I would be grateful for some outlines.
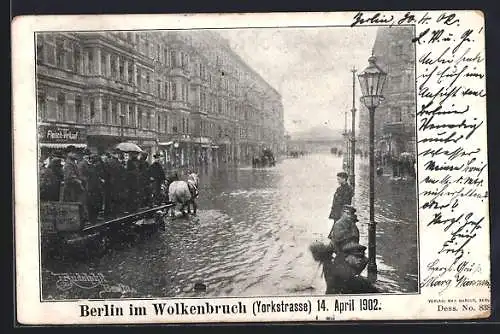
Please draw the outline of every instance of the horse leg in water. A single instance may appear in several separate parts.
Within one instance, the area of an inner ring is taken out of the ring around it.
[[[186,215],[185,209],[186,205],[186,203],[182,203],[180,210],[182,214],[182,215]],[[188,205],[188,209],[189,211],[189,207]]]
[[[193,206],[193,215],[196,215],[197,213],[197,205],[194,199],[191,201],[191,202]]]

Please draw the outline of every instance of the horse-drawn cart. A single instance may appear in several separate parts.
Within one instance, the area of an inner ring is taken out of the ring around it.
[[[165,228],[165,217],[168,211],[174,204],[167,203],[147,208],[143,208],[136,212],[129,214],[121,214],[111,218],[99,217],[94,224],[83,222],[81,204],[73,202],[40,202],[40,216],[42,252],[46,255],[67,253],[83,255],[98,255],[103,253],[114,239],[129,236],[137,237],[143,234],[149,234]]]

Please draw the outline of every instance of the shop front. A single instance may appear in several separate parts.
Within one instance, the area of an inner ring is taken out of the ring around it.
[[[39,147],[40,159],[44,160],[51,156],[58,156],[63,157],[66,155],[68,147],[72,147],[83,150],[83,149],[87,148],[87,129],[83,126],[77,126],[60,124],[58,125],[39,125],[38,129],[39,131]]]

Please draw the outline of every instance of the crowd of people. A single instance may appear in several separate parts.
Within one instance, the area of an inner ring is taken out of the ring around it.
[[[166,180],[170,182],[178,178],[177,173],[167,176],[161,163],[159,155],[154,155],[153,163],[148,163],[148,153],[126,152],[115,150],[98,155],[86,150],[79,152],[71,148],[63,154],[49,157],[46,161],[41,162],[40,171],[40,201],[51,201],[77,202],[81,204],[82,219],[91,223],[95,222],[102,211],[106,217],[116,216],[121,213],[135,212],[142,208],[153,206],[165,201],[165,195],[162,191],[162,186]]]
[[[391,170],[393,178],[402,177],[402,178],[409,177],[416,177],[416,162],[415,158],[411,155],[403,153],[398,156],[389,153],[383,154],[378,153],[375,158],[378,170],[382,171],[383,166],[388,166]]]

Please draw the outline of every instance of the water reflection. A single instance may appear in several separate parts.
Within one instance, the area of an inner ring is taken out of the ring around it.
[[[175,297],[280,295],[299,294],[324,294],[325,286],[319,271],[308,250],[309,244],[316,239],[326,237],[331,226],[328,216],[333,194],[337,186],[335,174],[341,169],[341,159],[331,155],[313,155],[284,161],[273,168],[258,169],[246,168],[205,169],[199,174],[201,183],[198,216],[169,221],[166,231],[157,234],[151,239],[124,249],[113,250],[102,258],[89,263],[49,264],[52,272],[102,272],[110,285],[124,284],[133,288],[135,297],[164,296]],[[377,178],[376,209],[379,280],[387,289],[397,292],[416,291],[417,262],[415,185],[411,182],[392,182],[385,177]],[[355,202],[360,220],[361,243],[367,244],[368,200],[367,167],[363,160],[359,165]],[[66,291],[62,298],[97,298],[99,288],[92,290]],[[48,272],[44,273],[44,296],[61,297],[62,292],[56,290]],[[195,283],[206,284],[206,291],[194,291]]]

